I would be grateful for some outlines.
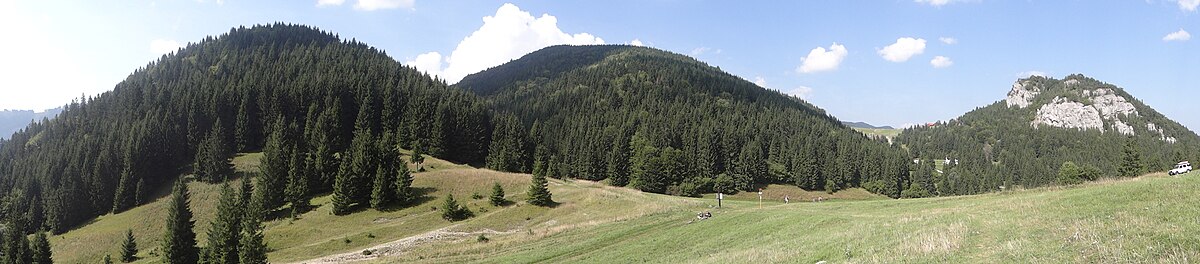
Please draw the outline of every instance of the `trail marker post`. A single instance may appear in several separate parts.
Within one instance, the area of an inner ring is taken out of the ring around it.
[[[761,208],[762,200],[763,193],[761,187],[758,192],[758,207]]]
[[[721,208],[721,203],[723,199],[723,193],[718,193],[717,198],[716,196],[718,203],[718,208]]]

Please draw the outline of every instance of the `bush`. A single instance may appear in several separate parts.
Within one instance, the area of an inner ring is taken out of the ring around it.
[[[470,217],[474,214],[470,210],[463,206],[457,203],[452,194],[448,194],[442,205],[440,209],[442,212],[442,217],[447,220],[452,221],[456,221],[465,219]]]
[[[483,196],[477,193],[471,193],[473,194],[469,197],[473,200],[478,200],[483,198]]]
[[[487,242],[491,240],[482,234],[480,234],[477,238],[477,242]]]
[[[901,198],[917,198],[930,197],[931,193],[925,189],[923,185],[915,182],[911,184],[910,183],[910,187],[901,192]]]
[[[1059,171],[1057,180],[1059,184],[1066,185],[1072,185],[1082,183],[1084,179],[1083,176],[1083,172],[1074,162],[1067,161],[1062,164]]]

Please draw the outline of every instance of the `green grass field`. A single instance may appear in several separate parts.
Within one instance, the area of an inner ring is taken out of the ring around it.
[[[887,129],[865,128],[852,128],[855,130],[863,133],[867,135],[874,135],[883,136],[889,138],[894,138],[900,134],[904,130],[900,129]]]
[[[474,262],[505,263],[552,262],[628,263],[732,262],[813,263],[820,261],[889,263],[926,262],[1103,262],[1151,262],[1184,263],[1200,259],[1200,199],[1194,195],[1200,186],[1200,172],[1172,178],[1158,173],[1134,179],[1102,181],[1074,187],[1033,189],[969,196],[894,201],[854,189],[832,194],[805,191],[786,185],[768,185],[764,190],[764,202],[760,205],[755,192],[728,196],[720,209],[712,197],[688,198],[645,193],[588,181],[550,181],[557,206],[548,209],[523,203],[530,176],[476,169],[429,158],[425,166],[431,171],[416,174],[414,184],[426,197],[416,206],[382,212],[368,209],[346,216],[330,216],[327,195],[312,200],[319,207],[295,220],[279,219],[264,224],[272,263],[327,263],[356,260],[372,263],[414,262],[419,263]],[[144,263],[157,263],[156,250],[160,240],[166,198],[117,215],[106,215],[79,229],[51,238],[56,261],[63,263],[95,263],[109,253],[115,257],[125,228],[134,228]],[[193,182],[190,187],[201,246],[216,203],[219,186]],[[432,209],[450,192],[477,215],[461,222],[448,222]],[[488,205],[486,199],[470,199],[474,192],[486,197],[493,182],[501,182],[513,204],[502,207]],[[234,159],[238,170],[253,170],[257,165],[256,153]],[[713,211],[712,219],[694,222],[696,212]],[[829,202],[805,203],[811,195],[831,198]],[[779,197],[790,195],[794,203],[783,204]],[[361,254],[366,248],[373,253],[368,257]]]

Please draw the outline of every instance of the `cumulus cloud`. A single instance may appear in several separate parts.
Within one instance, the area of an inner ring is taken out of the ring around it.
[[[415,0],[358,0],[354,6],[355,9],[359,10],[368,11],[372,11],[385,9],[408,8],[413,8],[415,4]]]
[[[810,87],[804,86],[799,86],[795,88],[787,91],[784,91],[785,94],[796,96],[802,99],[807,100],[809,99],[813,91],[814,90]]]
[[[935,68],[943,68],[951,66],[954,63],[950,58],[942,56],[935,56],[930,62],[931,65]]]
[[[184,46],[176,41],[172,40],[160,39],[156,39],[151,41],[149,45],[150,52],[154,54],[167,54],[178,50]]]
[[[800,73],[812,73],[826,71],[836,70],[848,53],[845,47],[835,42],[827,49],[823,47],[817,47],[811,50],[809,54],[801,59],[804,63],[795,70]]]
[[[642,41],[639,40],[641,39],[635,39],[628,43],[628,44],[633,46],[637,46],[642,47],[640,46],[645,46]]]
[[[939,40],[940,41],[945,44],[949,45],[953,45],[958,43],[958,41],[956,38],[950,37],[940,37]]]
[[[536,17],[509,2],[499,8],[494,15],[484,17],[482,26],[461,41],[450,55],[444,58],[446,68],[440,68],[440,62],[436,64],[427,61],[435,56],[430,53],[421,54],[427,57],[415,59],[407,65],[425,67],[424,71],[437,74],[449,83],[456,83],[469,74],[478,72],[518,58],[524,55],[542,48],[554,45],[580,45],[605,44],[604,40],[588,33],[567,34],[557,26],[557,18],[548,14]],[[429,68],[435,66],[440,69]]]
[[[1026,78],[1034,76],[1046,77],[1050,76],[1046,73],[1041,71],[1037,71],[1036,70],[1032,71],[1026,71],[1017,73],[1016,76],[1019,78]]]
[[[319,0],[317,1],[317,5],[318,7],[325,6],[338,6],[342,5],[345,1],[346,0]]]
[[[403,64],[411,66],[422,72],[432,75],[440,75],[442,67],[442,55],[437,52],[428,52],[417,56],[413,59],[407,61]]]
[[[886,60],[894,62],[903,62],[918,54],[922,54],[926,46],[926,40],[919,38],[904,37],[899,39],[893,44],[889,45],[878,51],[879,55]]]
[[[767,87],[767,82],[764,78],[760,76],[756,76],[753,82],[754,83],[759,86],[764,88]]]
[[[1164,41],[1186,41],[1190,39],[1190,34],[1186,31],[1183,29],[1178,30],[1180,31],[1173,32],[1168,34],[1161,39]]]
[[[1200,4],[1200,0],[1176,0],[1179,7],[1182,10],[1190,12],[1195,11]]]

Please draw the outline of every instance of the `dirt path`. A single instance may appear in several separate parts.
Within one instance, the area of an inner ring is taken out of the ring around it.
[[[422,234],[401,239],[367,248],[345,253],[331,255],[303,261],[291,262],[294,264],[324,264],[343,263],[361,261],[375,259],[381,257],[398,255],[403,253],[409,249],[427,243],[443,240],[475,236],[482,234],[499,235],[516,233],[521,230],[499,231],[488,229],[472,232],[466,232],[448,231],[458,225],[435,230]],[[369,250],[373,253],[369,255],[362,255],[364,250]]]

